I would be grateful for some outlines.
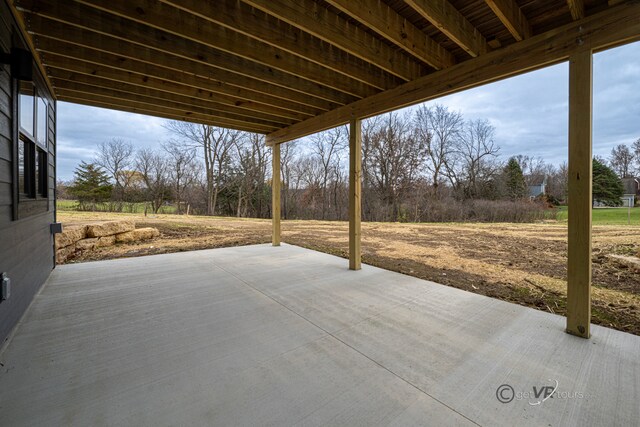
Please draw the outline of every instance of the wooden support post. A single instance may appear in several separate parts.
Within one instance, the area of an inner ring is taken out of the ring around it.
[[[349,246],[349,268],[352,270],[361,270],[361,181],[362,177],[361,160],[361,120],[353,118],[350,122],[349,143]]]
[[[280,219],[281,221],[281,202],[280,169],[281,165],[280,156],[280,145],[278,143],[272,147],[272,246],[280,246],[281,232]]]
[[[592,210],[592,50],[583,50],[570,55],[569,78],[569,169],[568,192],[568,265],[567,318],[567,333],[586,338],[590,338],[591,304],[591,280],[592,276],[591,259],[592,246],[591,233]]]

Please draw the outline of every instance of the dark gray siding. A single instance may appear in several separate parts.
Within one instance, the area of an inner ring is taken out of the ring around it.
[[[16,135],[14,121],[14,83],[10,78],[8,66],[0,66],[0,272],[6,272],[11,280],[11,295],[8,300],[0,302],[0,346],[4,342],[54,267],[54,254],[53,241],[50,231],[50,224],[54,221],[55,199],[55,104],[50,108],[49,121],[49,204],[44,210],[39,203],[38,213],[22,218],[15,218],[14,205],[14,144]],[[6,53],[11,47],[12,39],[17,37],[11,15],[4,0],[0,0],[0,48]]]

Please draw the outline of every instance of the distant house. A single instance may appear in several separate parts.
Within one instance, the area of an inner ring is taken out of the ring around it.
[[[542,195],[546,195],[547,176],[544,174],[536,174],[534,175],[530,175],[525,178],[528,185],[529,198],[535,198]]]
[[[628,177],[626,178],[622,178],[622,182],[624,190],[623,194],[622,199],[623,206],[634,206],[636,201],[640,198],[640,178]]]

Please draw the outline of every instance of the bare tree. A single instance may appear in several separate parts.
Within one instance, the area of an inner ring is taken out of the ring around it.
[[[636,164],[635,171],[634,171],[636,175],[640,176],[640,138],[638,138],[632,145],[632,150],[635,157],[635,162]]]
[[[619,144],[611,150],[610,160],[609,163],[612,168],[617,173],[620,178],[625,178],[632,175],[636,154],[626,144]],[[640,147],[640,139],[637,142]]]
[[[447,107],[439,104],[429,108],[425,105],[420,106],[416,111],[414,119],[414,123],[417,135],[425,145],[427,157],[426,166],[430,172],[434,195],[438,193],[438,187],[442,178],[441,175],[446,163],[455,152],[456,145],[461,135],[462,129],[464,123],[462,115],[458,112],[449,111]]]
[[[307,155],[297,159],[293,166],[294,174],[303,190],[301,196],[301,204],[305,207],[304,211],[312,213],[310,216],[316,218],[320,216],[317,212],[321,211],[323,203],[322,198],[322,193],[323,169],[318,158]]]
[[[141,149],[136,154],[136,169],[140,175],[144,183],[146,192],[146,199],[151,202],[153,212],[157,214],[164,203],[170,196],[170,192],[168,176],[168,165],[166,159],[162,156],[149,149]]]
[[[204,159],[206,179],[207,211],[207,215],[215,215],[217,206],[218,195],[222,189],[223,179],[226,169],[231,161],[230,157],[237,140],[241,137],[242,133],[239,131],[204,125],[183,122],[171,121],[166,127],[166,129],[178,136],[184,138],[196,147],[200,147]]]
[[[520,166],[523,172],[525,179],[527,185],[533,185],[535,181],[539,181],[539,178],[543,176],[548,175],[548,167],[544,160],[538,156],[537,157],[526,155],[518,155],[514,157]]]
[[[479,119],[467,122],[464,131],[458,141],[456,149],[456,156],[452,156],[445,164],[448,176],[453,188],[462,193],[464,198],[475,198],[481,194],[482,187],[492,179],[499,166],[494,161],[499,151],[499,147],[495,143],[494,139],[495,128],[486,120]]]
[[[363,173],[366,189],[375,191],[389,210],[388,219],[395,221],[401,219],[400,205],[403,199],[411,190],[412,185],[420,175],[423,168],[426,154],[426,145],[421,139],[417,137],[411,125],[411,119],[407,114],[389,113],[371,120],[363,127]]]
[[[568,165],[566,161],[556,167],[550,164],[546,166],[545,171],[547,178],[548,176],[546,191],[547,195],[558,201],[566,200],[568,183]]]
[[[236,215],[239,217],[253,215],[258,217],[262,216],[266,199],[263,197],[266,184],[267,175],[267,171],[271,158],[271,152],[265,144],[264,137],[257,134],[246,134],[244,138],[239,138],[236,142],[237,164],[236,168],[237,174],[237,200]]]
[[[98,144],[98,152],[95,159],[95,163],[105,170],[110,176],[114,183],[114,188],[112,194],[112,198],[119,202],[123,201],[129,182],[130,173],[127,173],[133,164],[133,145],[129,142],[119,138],[113,138],[107,141],[104,141]]]
[[[189,147],[185,147],[185,144],[176,140],[171,140],[161,144],[168,156],[167,161],[167,170],[178,214],[183,213],[182,208],[185,195],[188,189],[196,180],[197,167],[195,161],[196,153],[195,149]]]
[[[289,218],[291,214],[294,191],[298,188],[298,176],[294,175],[296,158],[298,157],[297,148],[298,141],[296,140],[281,145],[281,172],[282,186],[281,190],[282,194],[282,215],[284,219]]]
[[[328,207],[332,199],[335,200],[328,191],[332,188],[334,197],[336,192],[335,180],[341,177],[340,169],[342,156],[348,144],[348,132],[346,126],[341,126],[327,131],[316,134],[311,137],[312,146],[311,151],[319,166],[321,171],[321,179],[319,183],[320,187],[322,204],[321,215],[321,219],[326,219]]]

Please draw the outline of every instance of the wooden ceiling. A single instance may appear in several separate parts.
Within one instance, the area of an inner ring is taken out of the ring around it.
[[[640,11],[637,1],[593,0],[213,0],[10,0],[37,53],[37,58],[57,99],[65,101],[268,134],[271,143],[278,143],[344,123],[355,115],[362,118],[566,59],[567,48],[557,45],[578,34],[587,41],[592,33],[598,48],[638,39]],[[509,70],[494,70],[499,63]],[[520,65],[509,65],[513,58]]]

